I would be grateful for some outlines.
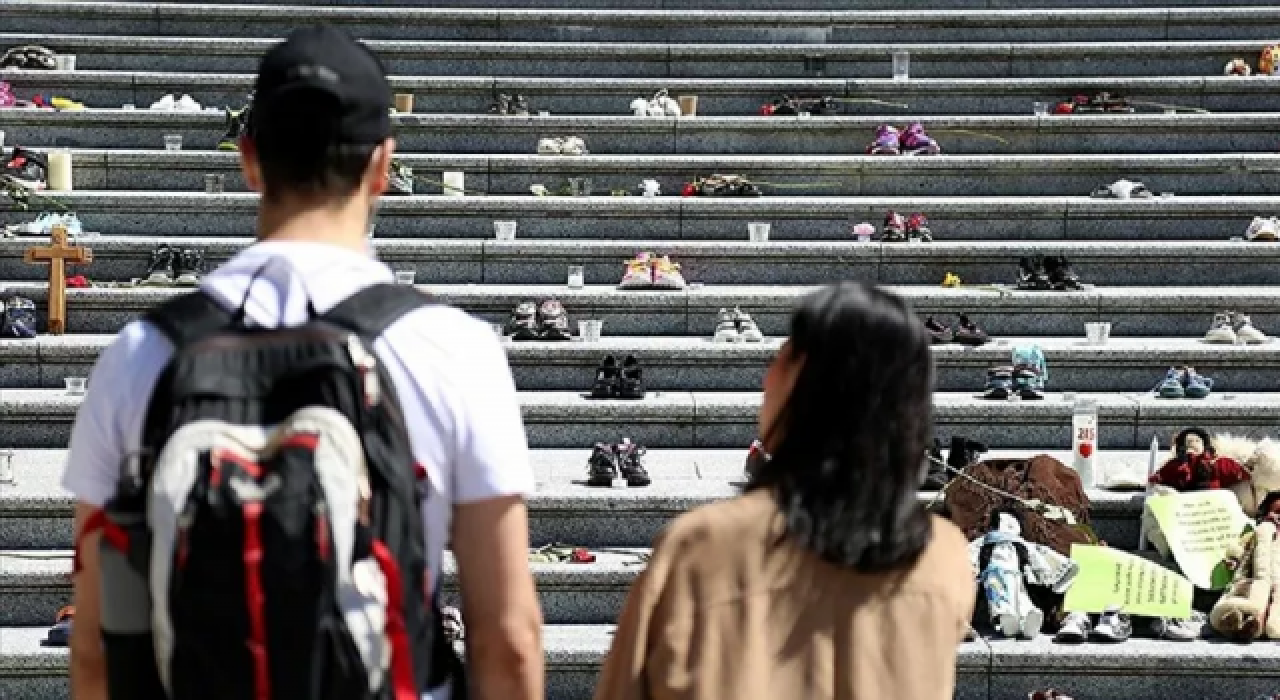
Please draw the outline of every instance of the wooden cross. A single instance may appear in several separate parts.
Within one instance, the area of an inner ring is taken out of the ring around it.
[[[51,229],[51,245],[47,247],[37,247],[26,250],[24,254],[24,262],[30,264],[48,263],[50,267],[47,305],[48,313],[47,332],[54,335],[65,334],[66,310],[66,264],[89,264],[92,260],[92,250],[81,246],[67,245],[67,229],[59,224]]]

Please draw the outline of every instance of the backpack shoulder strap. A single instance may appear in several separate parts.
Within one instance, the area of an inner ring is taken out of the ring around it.
[[[430,297],[409,285],[382,283],[365,288],[344,300],[324,314],[319,318],[370,340],[381,335],[386,329],[408,313],[429,304]]]
[[[156,327],[169,339],[176,349],[184,347],[230,326],[234,315],[225,309],[211,296],[201,290],[184,295],[161,304],[148,312],[143,318]]]

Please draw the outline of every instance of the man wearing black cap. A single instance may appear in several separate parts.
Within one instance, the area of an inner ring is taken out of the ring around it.
[[[455,555],[465,612],[469,687],[472,698],[510,700],[543,697],[541,615],[527,560],[529,539],[525,498],[535,486],[514,385],[501,345],[489,326],[455,309],[436,304],[412,311],[390,326],[373,347],[394,382],[416,461],[425,468],[430,488],[422,512],[427,538],[428,581],[438,585],[446,541]],[[256,243],[204,279],[201,288],[227,309],[243,308],[247,322],[262,327],[295,326],[370,285],[394,281],[391,270],[373,258],[366,235],[375,203],[386,187],[394,144],[389,116],[392,98],[382,65],[369,50],[340,31],[319,28],[298,31],[263,57],[247,132],[239,144],[245,180],[261,196]],[[149,397],[174,348],[153,325],[141,320],[127,325],[99,359],[73,430],[62,486],[76,496],[76,533],[113,496],[126,456],[138,453]],[[99,574],[97,534],[80,541],[81,569],[75,580],[76,617],[72,643],[72,687],[75,700],[95,700],[106,697],[100,625]],[[430,690],[430,700],[448,700],[449,686]]]

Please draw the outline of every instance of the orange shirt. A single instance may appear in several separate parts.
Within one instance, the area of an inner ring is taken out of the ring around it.
[[[968,628],[977,592],[962,533],[944,519],[933,517],[933,537],[918,560],[906,570],[881,574],[862,574],[826,563],[783,535],[781,517],[770,493],[760,490],[735,499],[706,506],[680,517],[658,537],[650,564],[632,587],[619,622],[614,641],[596,689],[595,700],[815,700],[952,699],[954,686],[956,650]]]

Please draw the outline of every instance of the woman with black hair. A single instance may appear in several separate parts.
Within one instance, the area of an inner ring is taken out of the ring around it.
[[[878,289],[850,282],[826,287],[804,299],[791,319],[791,335],[766,374],[758,429],[765,456],[751,465],[744,495],[682,515],[658,537],[650,564],[631,589],[595,694],[599,700],[820,700],[945,699],[953,696],[956,648],[967,632],[976,592],[964,538],[956,527],[923,511],[916,494],[924,475],[923,457],[932,431],[932,362],[926,330],[901,299]]]

